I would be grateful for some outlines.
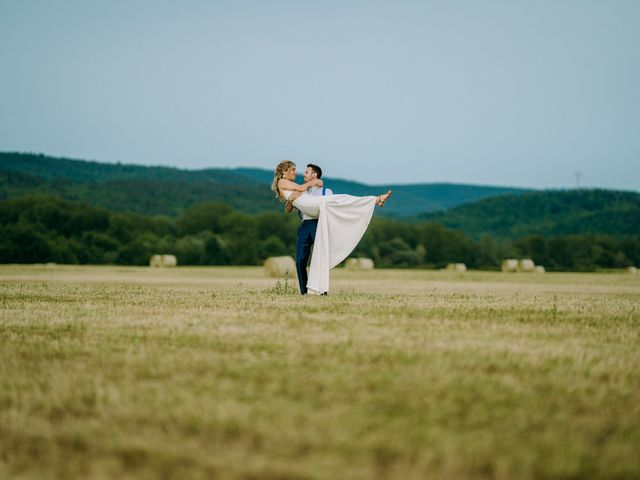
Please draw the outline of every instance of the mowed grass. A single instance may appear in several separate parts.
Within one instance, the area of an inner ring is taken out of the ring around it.
[[[0,478],[38,479],[57,478],[419,479],[430,478],[640,478],[640,276],[621,274],[514,274],[384,270],[366,273],[332,272],[333,292],[329,297],[302,297],[253,268],[182,268],[161,270],[116,267],[0,266]]]

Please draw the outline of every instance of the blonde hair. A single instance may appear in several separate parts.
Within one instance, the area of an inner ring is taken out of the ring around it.
[[[295,166],[295,163],[289,160],[282,160],[276,167],[274,174],[274,178],[271,186],[271,190],[274,191],[277,198],[285,203],[285,213],[290,213],[293,209],[292,201],[288,201],[282,198],[279,186],[278,185],[279,181],[283,178],[284,173],[294,166]]]

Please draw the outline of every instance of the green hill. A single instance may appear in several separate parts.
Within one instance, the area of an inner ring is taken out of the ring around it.
[[[145,264],[154,252],[173,252],[181,265],[256,265],[269,256],[294,253],[299,219],[294,215],[285,215],[269,189],[271,171],[246,168],[191,171],[172,168],[98,163],[22,154],[0,154],[0,263],[31,263],[35,262]],[[354,254],[374,259],[378,266],[420,267],[441,267],[450,262],[463,262],[470,268],[496,268],[503,258],[530,258],[552,270],[589,270],[637,265],[640,260],[640,193],[597,190],[545,191],[505,194],[506,189],[460,185],[428,184],[394,186],[393,209],[378,211]],[[337,193],[369,194],[383,190],[385,186],[374,187],[346,180],[329,179],[325,181]],[[412,216],[416,208],[441,210]],[[400,218],[384,218],[380,213],[406,214]],[[477,200],[479,196],[503,194]]]
[[[35,193],[42,194],[56,194],[66,199],[84,202],[118,211],[129,211],[151,215],[162,214],[176,217],[192,205],[207,201],[222,201],[243,212],[254,213],[282,209],[269,188],[273,173],[269,170],[252,168],[187,170],[169,167],[111,164],[21,153],[0,153],[0,199]],[[324,182],[336,193],[348,193],[356,195],[368,195],[380,193],[389,188],[394,189],[394,198],[381,213],[393,216],[409,216],[428,211],[437,211],[496,195],[523,193],[527,190],[514,188],[452,184],[368,185],[352,181],[326,177]]]
[[[210,169],[195,171],[184,170],[171,167],[157,166],[146,166],[115,163],[116,164],[54,157],[38,154],[10,153],[0,152],[0,171],[11,172],[17,172],[50,180],[58,178],[65,178],[74,183],[98,183],[121,180],[141,179],[159,181],[194,182],[210,182],[226,184],[263,183],[246,176],[226,169]]]
[[[347,180],[327,177],[324,182],[337,193],[360,195],[375,194],[389,188],[394,189],[394,197],[380,213],[389,216],[437,222],[451,228],[461,230],[477,239],[486,234],[499,238],[512,239],[534,234],[547,236],[577,234],[636,235],[640,233],[640,193],[602,190],[531,191],[521,189],[453,184],[369,185]],[[273,172],[263,169],[250,168],[189,170],[167,167],[111,164],[21,153],[0,153],[0,199],[13,198],[28,194],[53,194],[72,201],[79,201],[114,211],[178,217],[191,206],[210,201],[223,202],[244,213],[255,213],[281,210],[282,206],[277,202],[269,188]]]
[[[484,199],[471,204],[461,205],[444,212],[418,215],[418,219],[440,223],[447,227],[461,230],[476,238],[486,234],[499,238],[507,238],[512,239],[534,234],[546,236],[578,234],[598,234],[619,236],[640,234],[640,193],[591,189],[531,192],[520,195],[508,195]]]

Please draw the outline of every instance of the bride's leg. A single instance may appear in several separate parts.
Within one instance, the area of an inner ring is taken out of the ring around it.
[[[389,190],[386,193],[378,196],[376,201],[376,205],[382,207],[391,195],[393,191]]]

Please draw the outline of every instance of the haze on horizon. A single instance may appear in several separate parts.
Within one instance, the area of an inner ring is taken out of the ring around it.
[[[327,175],[370,183],[452,182],[545,188],[574,186],[579,170],[583,186],[640,190],[640,2],[631,0],[453,1],[346,2],[169,1],[109,2],[66,0],[57,2],[0,0],[0,151],[21,151],[99,161],[174,166],[191,169],[246,166],[272,169],[280,159],[289,158],[303,166],[310,162],[320,163]]]

